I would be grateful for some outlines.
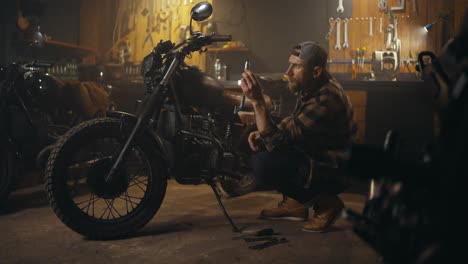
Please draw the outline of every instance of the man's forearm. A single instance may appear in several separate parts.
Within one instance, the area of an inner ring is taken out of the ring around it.
[[[263,132],[268,126],[270,121],[270,114],[266,107],[266,104],[264,100],[261,100],[261,101],[253,103],[254,110],[255,112],[255,116],[257,128],[259,132]]]

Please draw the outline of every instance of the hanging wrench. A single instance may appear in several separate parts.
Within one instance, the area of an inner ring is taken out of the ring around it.
[[[397,41],[398,37],[398,19],[396,15],[394,18],[394,36],[393,40],[396,41]]]
[[[339,4],[337,8],[337,13],[342,13],[344,12],[343,1],[344,0],[339,0]]]
[[[345,49],[349,47],[348,38],[348,18],[345,18],[344,21],[344,38],[343,49]]]
[[[392,49],[392,31],[394,31],[394,26],[393,24],[389,24],[386,29],[387,35],[386,43],[385,48],[388,49]]]
[[[329,20],[329,24],[330,28],[329,31],[326,36],[325,39],[328,40],[330,39],[331,35],[335,25],[333,17],[330,17]]]
[[[341,46],[340,41],[341,43],[340,36],[341,26],[341,22],[340,18],[337,18],[336,21],[336,42],[335,49],[337,50],[341,50]]]
[[[369,20],[369,36],[373,36],[373,17],[370,17]]]
[[[380,25],[379,32],[382,33],[383,31],[383,17],[380,17]]]

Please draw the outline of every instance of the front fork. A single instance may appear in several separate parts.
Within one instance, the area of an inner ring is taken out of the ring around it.
[[[165,75],[149,98],[144,104],[141,111],[138,115],[137,121],[131,133],[109,172],[106,177],[106,182],[112,182],[112,180],[119,168],[122,162],[126,157],[133,142],[135,137],[142,128],[145,123],[152,117],[152,122],[156,122],[159,118],[161,108],[166,97],[168,91],[167,87],[170,79],[180,63],[180,58],[175,55]]]

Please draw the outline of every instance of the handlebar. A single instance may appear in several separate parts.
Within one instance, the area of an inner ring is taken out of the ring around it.
[[[209,37],[210,42],[224,42],[231,41],[232,39],[232,35],[220,35],[215,34],[207,36]]]

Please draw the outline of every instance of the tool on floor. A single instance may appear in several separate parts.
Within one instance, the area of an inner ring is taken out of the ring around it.
[[[267,236],[270,237],[274,235],[279,235],[279,233],[277,233],[271,228],[267,228],[263,229],[255,231],[256,230],[250,231],[245,231],[242,233],[247,233],[247,234],[239,236],[233,238],[233,240],[242,239],[249,237],[255,236],[256,237],[263,237]]]
[[[269,241],[259,244],[253,246],[249,246],[250,249],[259,250],[260,250],[276,245],[284,243],[289,242],[286,238],[280,238],[282,239],[277,239]]]

